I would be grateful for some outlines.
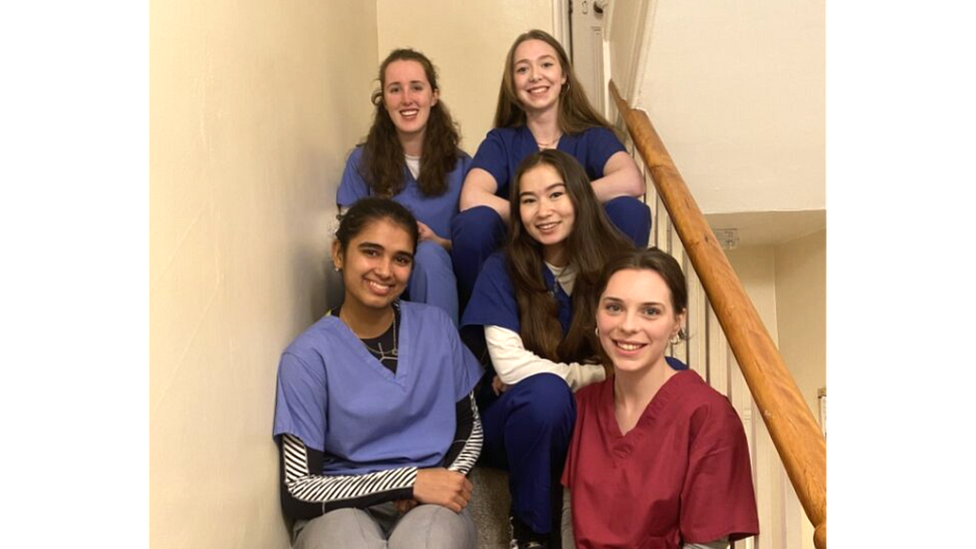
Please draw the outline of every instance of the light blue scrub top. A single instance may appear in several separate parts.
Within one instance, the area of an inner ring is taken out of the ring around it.
[[[440,465],[453,441],[456,428],[455,404],[470,393],[482,374],[481,366],[460,339],[452,322],[441,309],[423,304],[401,301],[401,319],[398,334],[398,366],[395,374],[378,362],[349,328],[338,318],[326,315],[298,337],[283,353],[279,366],[273,434],[277,436],[286,433],[298,436],[307,446],[326,453],[323,474],[362,474],[404,466],[429,467]]]

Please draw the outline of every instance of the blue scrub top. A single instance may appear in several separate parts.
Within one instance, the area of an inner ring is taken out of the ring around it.
[[[471,162],[471,157],[459,149],[457,162],[453,171],[448,174],[447,189],[441,196],[427,196],[423,194],[416,179],[412,175],[407,167],[404,170],[405,187],[393,199],[409,209],[418,220],[426,224],[440,237],[449,239],[451,234],[450,225],[459,208],[459,198],[464,178]],[[337,191],[336,202],[339,207],[349,207],[360,199],[371,195],[371,189],[360,172],[363,147],[358,145],[347,160],[343,175]]]
[[[496,252],[485,261],[476,282],[469,302],[462,319],[462,329],[469,326],[497,326],[508,329],[516,333],[520,333],[519,311],[513,283],[508,268],[508,260],[502,252]],[[563,337],[568,333],[573,314],[571,298],[556,282],[552,273],[543,264],[542,273],[547,287],[555,297],[559,306],[559,320],[562,327]]]
[[[508,270],[508,261],[502,252],[496,252],[486,260],[474,286],[471,298],[462,318],[461,329],[466,330],[484,326],[496,326],[520,333],[519,311],[513,283]],[[543,276],[547,287],[554,295],[558,304],[558,311],[563,337],[567,336],[573,315],[572,299],[556,282],[550,270],[543,265]],[[685,370],[689,367],[678,359],[670,356],[665,359],[674,370]]]
[[[456,431],[456,403],[472,392],[482,373],[480,364],[461,341],[451,320],[441,309],[419,303],[401,302],[397,372],[393,373],[373,357],[359,338],[337,317],[324,316],[285,349],[279,365],[273,435],[290,434],[297,436],[309,447],[325,452],[324,474],[363,474],[405,466],[430,467],[440,464],[448,451]]]
[[[519,164],[527,157],[539,151],[538,145],[528,126],[523,125],[515,128],[496,128],[489,131],[474,157],[471,167],[484,169],[494,177],[498,185],[495,195],[508,200],[510,183],[514,178]],[[557,146],[557,150],[570,154],[582,165],[591,181],[602,178],[605,165],[612,155],[627,150],[610,129],[602,127],[591,127],[578,134],[567,134],[562,136]]]

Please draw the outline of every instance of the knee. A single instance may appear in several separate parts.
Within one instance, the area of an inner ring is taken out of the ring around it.
[[[647,245],[651,223],[651,213],[648,206],[636,198],[624,196],[613,199],[604,204],[604,208],[608,216],[615,226],[638,246],[643,247]]]
[[[414,271],[435,272],[441,271],[448,272],[453,272],[451,268],[451,260],[448,251],[441,245],[431,241],[419,242],[414,257]]]
[[[475,547],[477,543],[474,524],[467,509],[458,514],[438,505],[421,505],[412,510],[402,519],[390,536],[388,544],[389,549],[469,549]]]
[[[537,431],[549,431],[567,427],[571,428],[575,418],[575,402],[573,394],[566,382],[559,376],[547,373],[534,375],[518,383],[516,387],[522,386],[523,396],[521,420],[526,426],[531,426]]]
[[[650,218],[650,210],[648,206],[637,198],[626,196],[622,196],[613,199],[605,203],[604,207],[607,213],[612,217],[618,216],[622,219],[633,220],[642,220]]]
[[[505,231],[505,225],[499,214],[493,209],[487,206],[478,206],[459,213],[453,219],[451,225],[453,246],[455,250],[460,246],[465,247],[494,249],[499,242]]]
[[[373,540],[382,539],[378,528],[367,516],[362,510],[351,508],[346,508],[329,512],[317,518],[308,521],[295,538],[294,549],[335,549],[341,547],[369,548],[374,546]]]

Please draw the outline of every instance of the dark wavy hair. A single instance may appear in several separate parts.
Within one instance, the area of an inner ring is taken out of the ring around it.
[[[334,238],[339,242],[341,252],[344,258],[350,241],[358,235],[371,224],[380,220],[388,220],[404,229],[413,240],[413,251],[416,252],[416,248],[419,237],[419,231],[416,219],[408,209],[392,199],[380,197],[367,197],[356,201],[342,217]]]
[[[414,61],[422,66],[432,91],[439,91],[436,71],[430,60],[423,54],[411,49],[396,49],[391,52],[381,64],[379,70],[379,88],[372,93],[371,100],[375,107],[373,123],[363,144],[363,155],[359,170],[374,195],[392,197],[402,191],[405,185],[404,174],[405,167],[404,150],[398,138],[396,128],[384,104],[384,94],[387,67],[394,61]],[[455,167],[458,160],[459,128],[453,120],[445,103],[440,99],[431,108],[425,131],[418,180],[421,191],[425,196],[439,196],[447,190],[447,176]]]
[[[633,245],[612,225],[595,195],[583,167],[570,155],[554,149],[546,149],[529,156],[520,164],[512,185],[509,199],[511,228],[505,250],[518,304],[521,336],[525,348],[544,358],[559,362],[577,362],[593,360],[598,354],[592,338],[586,337],[586,331],[591,330],[595,311],[599,278],[605,264],[614,254],[633,249]],[[572,295],[573,316],[568,333],[563,338],[558,316],[558,303],[546,286],[542,271],[545,267],[542,245],[529,235],[521,220],[519,196],[523,174],[541,165],[551,166],[561,176],[576,216],[572,229],[564,245],[569,257],[568,262],[577,272]]]
[[[616,132],[612,125],[596,110],[592,107],[581,85],[575,75],[569,58],[564,48],[554,37],[542,30],[534,29],[518,36],[507,54],[494,121],[494,127],[517,127],[526,124],[526,114],[521,105],[515,88],[514,77],[515,52],[519,45],[528,40],[539,40],[545,42],[555,50],[563,73],[567,78],[567,82],[560,88],[558,122],[561,131],[568,134],[576,134],[592,127],[604,127]]]

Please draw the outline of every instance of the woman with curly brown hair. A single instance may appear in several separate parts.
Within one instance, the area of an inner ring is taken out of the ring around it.
[[[441,101],[435,67],[425,55],[412,49],[398,49],[391,52],[379,67],[380,88],[373,93],[372,101],[375,106],[374,121],[365,142],[356,148],[349,157],[337,194],[337,205],[343,210],[365,196],[391,197],[405,206],[417,217],[420,236],[413,274],[406,293],[409,300],[431,304],[444,309],[456,324],[458,319],[456,280],[451,263],[450,223],[456,214],[464,175],[470,163],[470,157],[458,148],[459,132],[445,104]]]

